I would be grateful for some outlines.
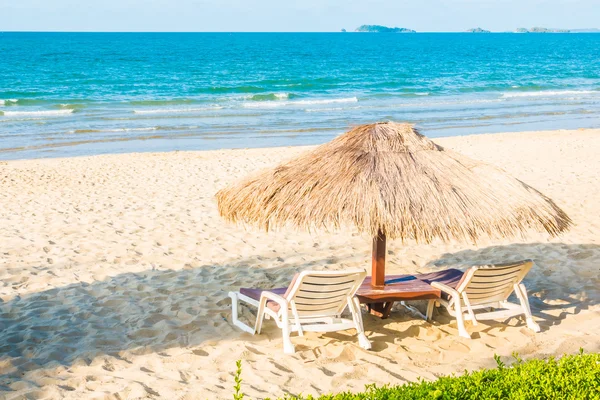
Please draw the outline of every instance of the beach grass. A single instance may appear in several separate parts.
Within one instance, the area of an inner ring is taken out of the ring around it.
[[[278,400],[372,400],[437,399],[441,400],[452,399],[564,399],[595,400],[600,399],[600,353],[584,354],[582,349],[578,354],[555,358],[522,360],[517,354],[513,354],[512,364],[508,365],[498,356],[494,356],[498,367],[494,369],[484,369],[465,373],[459,376],[454,375],[444,376],[434,381],[419,381],[396,386],[385,386],[367,385],[364,392],[358,393],[344,392],[337,394],[327,394],[318,396],[288,395]]]

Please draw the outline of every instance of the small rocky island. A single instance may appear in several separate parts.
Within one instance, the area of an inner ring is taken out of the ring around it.
[[[469,29],[465,32],[474,33],[491,33],[491,31],[482,29],[483,28],[478,27],[476,28]]]
[[[596,28],[584,28],[582,29],[571,29],[570,32],[573,33],[600,33],[600,29]]]
[[[540,27],[534,27],[529,30],[525,28],[517,28],[514,33],[570,33],[571,31],[567,29],[552,29]]]
[[[382,33],[415,33],[415,31],[407,28],[401,28],[395,27],[393,28],[380,25],[362,25],[354,30],[355,32],[359,32]]]

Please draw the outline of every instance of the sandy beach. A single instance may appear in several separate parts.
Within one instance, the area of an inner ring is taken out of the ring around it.
[[[543,331],[534,335],[519,318],[467,327],[474,339],[458,338],[456,325],[444,311],[435,314],[433,323],[426,322],[399,306],[386,321],[363,313],[366,332],[374,347],[370,352],[359,347],[353,331],[293,338],[297,352],[293,355],[283,355],[280,332],[272,321],[266,321],[263,334],[252,336],[232,326],[228,291],[251,286],[271,288],[286,286],[295,272],[310,269],[369,268],[371,239],[353,231],[308,233],[291,229],[268,233],[225,223],[218,215],[214,194],[226,185],[258,169],[275,165],[308,149],[296,147],[196,152],[146,153],[0,162],[0,398],[220,399],[231,398],[236,359],[243,360],[243,391],[253,399],[294,394],[315,394],[363,389],[365,384],[396,384],[486,367],[495,367],[494,353],[508,359],[514,351],[524,358],[600,350],[600,128],[480,135],[435,139],[438,144],[500,167],[553,199],[574,221],[573,229],[557,238],[535,233],[521,240],[483,241],[476,244],[442,243],[424,244],[389,242],[388,273],[412,273],[531,258],[536,263],[526,279],[533,314]],[[248,309],[242,315],[253,318]]]

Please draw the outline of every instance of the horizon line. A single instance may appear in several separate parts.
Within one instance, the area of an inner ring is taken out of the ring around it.
[[[88,31],[72,30],[0,30],[0,34],[3,33],[220,33],[224,34],[239,33],[327,33],[339,33],[376,34],[403,34],[426,33],[463,33],[521,33],[514,30],[480,32],[470,32],[469,30],[459,31],[429,31],[399,32],[358,32],[353,30],[341,31],[343,30],[331,31],[166,31],[152,31],[148,30],[132,31],[108,30]],[[591,30],[596,30],[600,31],[600,28],[576,28],[568,29],[564,28],[570,32],[546,32],[555,34],[566,33],[594,33],[592,32],[574,32],[572,31]],[[525,32],[528,33],[539,33],[537,32]],[[471,29],[478,29],[476,28],[468,28]],[[555,28],[547,28],[550,29],[557,29]]]

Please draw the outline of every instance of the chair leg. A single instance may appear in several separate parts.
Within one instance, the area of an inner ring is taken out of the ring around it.
[[[467,309],[469,315],[473,325],[476,326],[477,326],[477,322],[475,314],[470,304],[468,297],[466,293],[463,293],[462,296]]]
[[[293,344],[290,338],[290,327],[288,310],[282,310],[282,333],[283,341],[284,353],[291,354],[295,353],[295,349]]]
[[[239,301],[238,297],[236,293],[229,293],[229,297],[231,298],[232,304],[232,319],[234,323],[238,321],[238,316],[239,316],[238,312],[239,306]]]
[[[235,326],[246,332],[254,335],[256,331],[256,327],[252,328],[243,322],[239,320],[239,298],[236,292],[230,292],[229,295],[232,301],[232,319]]]
[[[426,313],[426,320],[429,321],[432,319],[432,316],[436,300],[429,300],[428,303]]]
[[[302,327],[300,323],[300,321],[294,299],[293,301],[290,301],[290,307],[292,311],[294,317],[297,333],[298,331],[298,336],[303,337],[304,335]]]
[[[515,286],[515,291],[520,301],[523,311],[525,315],[528,328],[535,332],[540,332],[540,328],[538,324],[533,321],[533,319],[529,304],[527,293],[525,286],[521,282],[521,284]]]
[[[266,306],[267,298],[262,298],[259,304],[255,325],[255,331],[259,334],[261,333],[263,318],[264,320],[265,315],[264,311]]]
[[[353,319],[357,332],[358,340],[361,347],[367,350],[371,349],[371,344],[370,342],[364,333],[364,329],[363,325],[362,318],[359,301],[356,297],[348,300],[348,306],[352,314]]]
[[[459,336],[470,339],[471,337],[467,331],[464,324],[464,318],[461,305],[461,301],[460,297],[452,297],[454,298],[454,302],[453,306],[455,310],[455,312],[459,334]]]

